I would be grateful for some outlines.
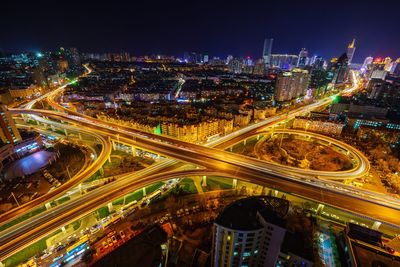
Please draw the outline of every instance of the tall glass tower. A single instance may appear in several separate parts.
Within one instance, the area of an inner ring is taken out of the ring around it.
[[[348,64],[351,64],[352,62],[353,57],[356,49],[355,44],[355,39],[353,39],[352,43],[349,44],[347,50]]]
[[[270,66],[271,60],[271,54],[272,50],[273,40],[272,38],[266,38],[264,42],[263,52],[263,56],[264,62],[267,66]]]

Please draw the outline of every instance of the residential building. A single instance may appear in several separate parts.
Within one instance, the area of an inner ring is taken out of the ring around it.
[[[0,105],[0,138],[3,143],[8,143],[13,144],[19,141],[21,141],[21,136],[16,126],[10,113],[5,105]]]
[[[275,265],[279,255],[281,246],[285,237],[286,227],[285,217],[289,208],[289,202],[284,199],[267,196],[265,197],[251,197],[235,201],[226,207],[219,215],[215,221],[213,228],[212,266],[216,267],[225,266],[229,266],[233,267],[240,266],[261,266],[270,267]]]

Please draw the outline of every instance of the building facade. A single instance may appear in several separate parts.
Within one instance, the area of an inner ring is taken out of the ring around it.
[[[284,72],[278,75],[276,84],[275,93],[275,100],[280,101],[288,101],[298,97],[306,94],[308,88],[309,82],[309,74],[307,70],[295,69],[290,72]]]
[[[272,51],[273,39],[271,38],[266,38],[264,41],[263,52],[263,56],[264,62],[268,68],[271,64],[271,55]]]
[[[0,138],[3,143],[7,143],[12,144],[16,142],[21,141],[21,136],[14,122],[10,113],[5,105],[0,105]]]

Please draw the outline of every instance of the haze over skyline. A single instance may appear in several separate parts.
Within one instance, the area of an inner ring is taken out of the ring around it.
[[[321,1],[313,0],[296,1],[284,0],[275,2],[261,1],[243,6],[229,1],[205,1],[187,4],[183,1],[150,1],[135,3],[116,0],[111,3],[69,1],[68,4],[56,4],[50,1],[13,3],[9,1],[3,4],[5,11],[0,18],[0,48],[6,52],[23,51],[39,51],[52,50],[61,46],[75,47],[84,52],[116,52],[127,51],[134,55],[155,54],[182,55],[185,50],[223,57],[227,55],[261,57],[264,38],[274,38],[272,53],[281,53],[298,54],[302,47],[308,48],[311,56],[315,54],[320,55],[327,59],[345,53],[347,44],[355,37],[357,41],[354,62],[362,62],[366,56],[390,56],[395,59],[400,56],[396,50],[400,45],[400,36],[395,27],[389,27],[397,23],[396,10],[400,9],[400,3],[387,0],[377,2],[353,0],[354,1],[334,0]]]

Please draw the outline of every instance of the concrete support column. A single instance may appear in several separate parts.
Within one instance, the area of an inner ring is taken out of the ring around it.
[[[108,203],[107,205],[109,212],[112,212],[114,209],[112,202]]]
[[[274,196],[277,197],[278,197],[279,190],[278,192],[278,190],[274,190]]]
[[[246,138],[243,142],[244,146],[245,145],[247,144],[247,140]]]
[[[51,208],[51,204],[49,202],[45,204],[46,210],[50,209]]]
[[[232,188],[236,188],[237,186],[237,179],[233,179]]]
[[[375,221],[372,227],[373,230],[378,230],[381,225],[381,222],[377,221]]]
[[[317,214],[318,214],[322,212],[324,208],[324,205],[322,204],[318,204],[317,211],[316,210]]]
[[[136,157],[136,148],[133,146],[131,146],[132,156],[135,157]]]
[[[112,145],[114,152],[116,149],[116,143],[113,139],[112,141]]]
[[[258,133],[257,138],[257,142],[260,138],[260,135]]]
[[[233,151],[233,147],[231,146],[229,149],[230,153],[231,152]]]
[[[146,196],[146,188],[144,186],[142,190],[143,192],[143,196]]]
[[[205,187],[207,186],[207,176],[202,176],[202,186]]]
[[[78,132],[79,141],[80,140],[82,140],[82,137],[80,132]]]
[[[64,128],[64,132],[67,137],[68,135],[68,133],[66,128]]]
[[[64,225],[61,229],[64,234],[66,234],[67,230],[66,232],[66,229]]]

